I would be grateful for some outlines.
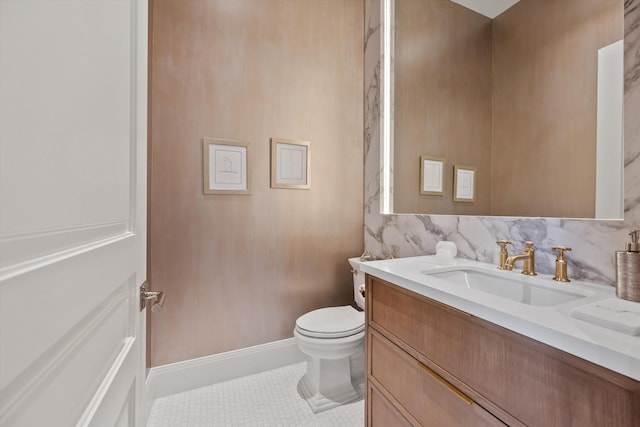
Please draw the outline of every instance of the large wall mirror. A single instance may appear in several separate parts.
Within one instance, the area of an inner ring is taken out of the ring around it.
[[[624,33],[623,0],[506,0],[507,10],[490,12],[473,10],[473,0],[386,0],[385,31],[387,35],[386,73],[385,116],[383,166],[389,177],[385,186],[392,204],[387,211],[393,213],[616,219],[623,218],[623,90],[622,41]],[[453,173],[456,167],[466,173],[456,180]],[[479,4],[496,3],[485,0],[474,0]]]

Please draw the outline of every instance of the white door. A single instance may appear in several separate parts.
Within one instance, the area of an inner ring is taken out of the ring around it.
[[[0,426],[13,426],[142,425],[144,417],[141,407],[144,379],[144,312],[139,312],[139,286],[146,278],[146,192],[147,0],[0,0]]]

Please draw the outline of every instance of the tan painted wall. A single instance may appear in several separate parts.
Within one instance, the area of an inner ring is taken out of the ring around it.
[[[596,97],[597,93],[597,50],[623,38],[623,0],[590,0],[568,1],[546,0],[523,0],[493,21],[494,52],[493,97],[493,215],[510,216],[593,217],[595,212]],[[546,71],[550,69],[555,70],[551,76]]]
[[[163,311],[152,315],[151,364],[155,366],[291,337],[295,319],[309,309],[352,302],[351,276],[347,258],[361,254],[363,241],[363,2],[356,0],[154,0],[152,9],[151,158],[149,277],[153,287],[169,294]],[[207,136],[251,142],[252,195],[203,195],[201,138]],[[312,144],[311,190],[269,189],[269,137],[309,140]]]
[[[394,207],[394,212],[411,213],[429,212],[433,214],[490,215],[491,200],[491,20],[448,0],[410,1],[402,0],[395,3],[396,39],[394,57]],[[421,154],[445,159],[444,195],[423,195],[419,194]],[[476,203],[453,202],[453,178],[454,164],[476,167]]]

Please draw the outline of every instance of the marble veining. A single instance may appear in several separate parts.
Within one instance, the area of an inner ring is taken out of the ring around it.
[[[640,311],[635,311],[627,309],[623,309],[616,307],[611,307],[607,305],[603,304],[597,304],[596,307],[604,311],[611,312],[618,314],[637,316],[640,317]]]
[[[634,53],[632,57],[625,57],[624,69],[625,77],[624,87],[626,92],[630,87],[640,79],[640,1],[636,0],[625,0],[625,49]]]
[[[624,104],[625,122],[624,126],[625,142],[625,185],[624,220],[587,220],[552,218],[525,218],[400,214],[380,214],[381,198],[381,125],[383,112],[380,105],[382,87],[380,65],[382,61],[380,0],[366,0],[365,5],[365,82],[365,216],[364,248],[379,258],[402,257],[431,254],[435,253],[435,244],[443,239],[457,243],[459,257],[492,263],[497,262],[498,250],[495,240],[506,239],[515,243],[510,253],[520,253],[526,240],[532,240],[536,248],[536,270],[542,273],[554,273],[556,255],[549,249],[557,244],[574,248],[568,255],[570,278],[613,285],[615,280],[615,251],[623,249],[630,229],[640,227],[640,119],[640,17],[640,0],[625,0],[625,97]]]

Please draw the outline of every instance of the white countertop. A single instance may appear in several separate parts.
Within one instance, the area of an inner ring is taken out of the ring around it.
[[[424,274],[468,267],[484,270],[494,275],[497,270],[495,266],[470,260],[454,259],[452,265],[437,265],[435,255],[365,262],[359,267],[362,271],[427,297],[464,311],[485,320],[640,381],[640,336],[629,335],[570,316],[572,309],[615,298],[615,287],[574,281],[567,283],[554,282],[549,275],[539,275],[535,277],[525,277],[518,271],[497,271],[506,278],[529,281],[533,284],[541,284],[564,290],[582,293],[586,297],[554,306],[535,306],[523,304],[476,290],[453,285],[447,281]],[[632,315],[640,315],[640,303],[628,303]]]

